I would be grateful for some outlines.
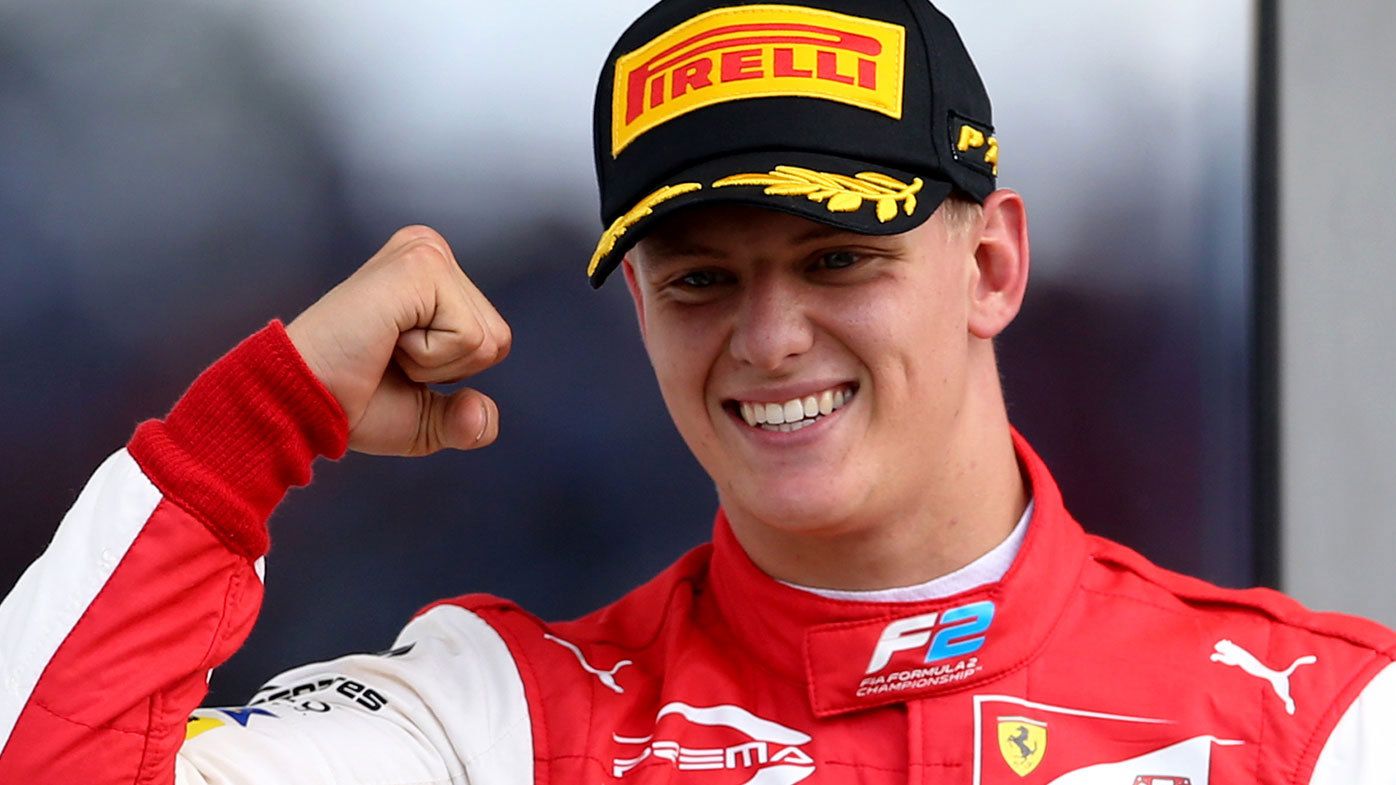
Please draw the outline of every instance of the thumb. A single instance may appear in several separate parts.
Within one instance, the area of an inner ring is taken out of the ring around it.
[[[498,436],[499,422],[497,405],[489,396],[468,387],[445,394],[410,380],[394,367],[389,370],[370,401],[360,421],[352,426],[349,447],[356,451],[371,454],[401,456],[423,456],[447,449],[467,450],[490,445]]]
[[[486,446],[494,442],[499,433],[499,419],[497,405],[489,396],[471,388],[463,388],[448,395],[429,390],[428,403],[430,410],[424,420],[429,423],[428,428],[435,432],[441,446],[461,450],[468,450]]]

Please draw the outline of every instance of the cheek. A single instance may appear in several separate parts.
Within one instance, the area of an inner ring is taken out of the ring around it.
[[[846,346],[870,372],[883,397],[921,399],[952,383],[956,375],[955,358],[966,353],[968,336],[966,315],[961,298],[947,297],[945,288],[928,287],[904,290],[850,303],[842,310],[837,330]]]
[[[714,424],[707,402],[707,393],[714,370],[722,355],[720,340],[714,340],[714,330],[693,324],[692,320],[655,319],[651,315],[646,337],[646,345],[663,400],[677,431],[699,463],[712,474],[717,474],[721,461]]]
[[[693,319],[676,319],[661,312],[653,312],[648,315],[646,347],[660,387],[667,403],[677,417],[703,399],[711,369],[721,351],[714,338],[714,330]]]

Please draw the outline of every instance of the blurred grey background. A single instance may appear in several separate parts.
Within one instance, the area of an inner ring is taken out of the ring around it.
[[[1277,170],[1281,185],[1275,205],[1279,265],[1277,337],[1280,350],[1278,454],[1283,458],[1278,501],[1281,513],[1280,569],[1283,588],[1310,604],[1369,616],[1396,627],[1396,515],[1396,476],[1390,456],[1396,437],[1396,308],[1392,308],[1396,282],[1396,220],[1396,104],[1390,90],[1396,79],[1396,5],[1386,0],[1355,0],[1339,5],[1310,0],[1283,0],[1277,37],[1279,85]]]
[[[0,587],[8,588],[40,550],[89,473],[146,417],[161,415],[203,366],[274,316],[288,320],[373,253],[398,225],[432,224],[515,329],[513,356],[475,381],[502,403],[502,439],[487,451],[412,461],[355,456],[318,466],[313,488],[294,492],[274,517],[265,611],[248,645],[214,677],[210,703],[241,703],[264,678],[299,662],[385,647],[413,611],[436,598],[480,590],[514,598],[544,617],[573,617],[617,597],[707,537],[714,506],[712,489],[673,431],[654,387],[622,285],[591,292],[582,273],[600,228],[590,161],[592,85],[607,49],[648,0],[571,3],[140,0],[0,0],[0,439],[10,454],[0,498],[11,524],[0,559]],[[1241,0],[1138,0],[1131,3],[943,0],[979,65],[995,103],[1004,185],[1022,191],[1029,205],[1035,254],[1027,307],[1000,344],[1012,418],[1053,467],[1071,508],[1089,529],[1127,542],[1163,564],[1233,586],[1255,581],[1251,413],[1251,150],[1255,7]]]

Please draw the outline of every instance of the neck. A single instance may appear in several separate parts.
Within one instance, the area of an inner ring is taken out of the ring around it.
[[[942,455],[926,460],[927,480],[915,498],[895,500],[892,510],[871,510],[863,517],[832,522],[814,529],[795,531],[753,518],[729,507],[726,511],[735,536],[756,565],[777,580],[808,587],[854,591],[885,589],[919,584],[955,571],[989,552],[1009,535],[1029,502],[1029,491],[1013,449],[1011,432],[1000,397],[996,401],[980,399],[984,410],[963,419],[963,426],[947,437]]]

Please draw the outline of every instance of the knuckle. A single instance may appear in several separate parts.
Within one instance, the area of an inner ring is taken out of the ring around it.
[[[447,245],[444,237],[438,232],[430,227],[423,225],[409,225],[396,230],[391,239],[392,244],[403,245],[421,242],[431,243],[443,246]]]
[[[492,316],[485,319],[482,326],[485,337],[481,344],[481,352],[497,361],[507,355],[512,344],[512,332],[510,327],[501,317]]]
[[[417,420],[409,442],[408,452],[412,455],[428,454],[430,450],[430,443],[432,428],[430,413],[431,407],[430,392],[423,387],[416,390]]]
[[[449,257],[441,247],[429,241],[415,241],[404,246],[395,257],[399,264],[411,270],[429,274],[434,273],[449,264]]]
[[[394,239],[402,238],[389,258],[394,265],[419,274],[436,277],[450,270],[453,265],[449,248],[444,239],[435,231],[423,226],[400,229]]]
[[[417,455],[428,455],[439,451],[445,446],[445,438],[443,433],[440,412],[443,402],[440,395],[424,387],[418,393],[419,416],[416,431],[412,439],[412,452]]]
[[[432,356],[440,363],[443,370],[448,369],[452,372],[475,365],[476,357],[487,351],[491,351],[486,345],[487,338],[482,337],[478,332],[470,330],[462,330],[443,335],[434,342],[429,350]]]
[[[496,352],[494,339],[485,331],[482,331],[477,334],[463,336],[464,349],[472,355],[477,356],[491,356]]]

